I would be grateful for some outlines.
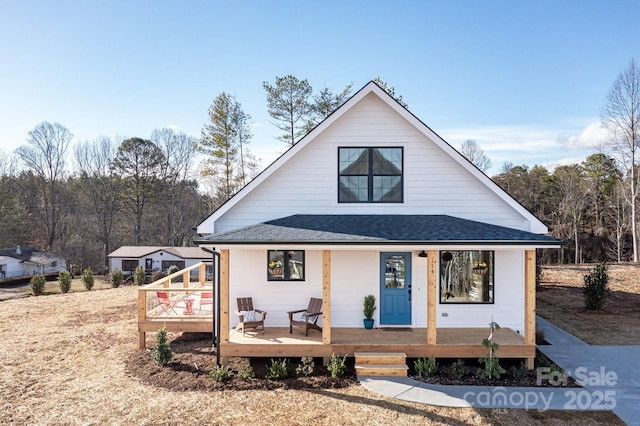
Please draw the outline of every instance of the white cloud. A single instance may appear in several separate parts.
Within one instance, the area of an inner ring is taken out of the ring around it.
[[[585,127],[580,133],[572,134],[564,132],[560,133],[557,140],[560,145],[569,150],[594,149],[602,143],[606,136],[606,132],[602,128],[599,122],[594,122]]]
[[[544,162],[539,165],[545,167],[551,174],[557,167],[566,165],[579,164],[583,162],[586,158],[586,156],[580,157],[567,157],[555,160]]]
[[[600,145],[605,135],[598,122],[592,120],[589,124],[580,126],[571,125],[569,129],[547,128],[542,128],[538,126],[490,126],[470,128],[460,128],[443,131],[439,134],[457,150],[466,139],[473,139],[493,162],[493,166],[489,171],[489,175],[499,173],[503,164],[508,163],[519,165],[541,165],[552,171],[556,166],[580,163]]]
[[[538,152],[544,149],[549,149],[557,147],[557,131],[539,129],[534,127],[522,126],[489,126],[464,129],[456,129],[449,131],[445,131],[440,134],[457,149],[466,139],[474,139],[482,149],[489,155],[493,153],[516,151],[521,153],[530,152]]]

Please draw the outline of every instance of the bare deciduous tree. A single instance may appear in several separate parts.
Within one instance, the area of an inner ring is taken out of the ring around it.
[[[623,192],[630,207],[630,219],[632,238],[633,261],[638,263],[639,257],[637,223],[637,211],[638,193],[640,189],[640,182],[638,178],[638,159],[640,144],[640,70],[632,58],[626,69],[620,73],[609,90],[604,106],[601,112],[601,124],[608,133],[606,145],[624,170],[625,174],[624,182],[627,190]]]
[[[1,148],[0,149],[0,177],[7,176],[11,175],[13,170],[15,170],[11,165],[11,156],[8,152]]]
[[[166,244],[173,245],[183,245],[186,237],[184,230],[190,228],[184,224],[191,216],[184,206],[185,194],[194,187],[192,164],[195,154],[196,139],[182,132],[177,132],[169,128],[153,130],[150,138],[163,152],[165,161],[159,176],[163,189],[160,193],[161,202],[159,208],[163,210],[165,218],[165,223],[163,239]]]
[[[47,233],[46,240],[47,250],[52,250],[56,239],[56,229],[65,205],[63,194],[64,188],[63,183],[65,171],[66,152],[73,137],[72,133],[65,127],[58,123],[42,122],[28,133],[27,145],[20,146],[15,152],[18,157],[23,163],[42,183],[39,193],[41,203],[38,210]]]
[[[120,206],[120,200],[121,180],[118,174],[114,173],[113,164],[118,149],[109,137],[101,137],[91,142],[85,142],[76,145],[74,151],[75,161],[79,176],[81,190],[90,201],[91,205],[90,211],[93,218],[94,228],[88,232],[95,232],[94,239],[102,243],[104,265],[108,264],[108,255],[110,251],[111,237],[114,226],[114,221]]]
[[[480,147],[475,140],[467,140],[462,143],[460,149],[460,153],[480,170],[485,173],[492,166],[492,162],[488,156],[484,152]]]
[[[577,165],[559,166],[554,172],[560,197],[559,210],[559,214],[569,220],[571,224],[571,232],[574,242],[574,264],[580,263],[580,249],[579,226],[586,207],[590,200],[591,196],[589,189],[583,176],[581,168]]]

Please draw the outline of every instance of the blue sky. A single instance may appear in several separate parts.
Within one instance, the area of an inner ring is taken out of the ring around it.
[[[583,161],[598,142],[600,112],[610,85],[632,58],[640,59],[640,2],[623,0],[595,1],[300,1],[71,1],[0,0],[0,146],[7,152],[26,142],[27,133],[42,121],[57,121],[71,130],[75,141],[92,140],[100,136],[148,137],[153,129],[171,126],[198,137],[212,100],[223,91],[234,94],[254,120],[253,152],[267,165],[285,146],[273,138],[280,133],[270,124],[262,83],[288,74],[307,79],[316,90],[326,86],[337,92],[353,81],[356,91],[378,75],[395,88],[415,115],[456,148],[466,139],[475,139],[495,164],[489,173],[497,173],[503,163],[552,165]]]

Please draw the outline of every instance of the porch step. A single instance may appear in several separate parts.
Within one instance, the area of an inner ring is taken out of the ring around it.
[[[406,353],[388,353],[366,352],[355,352],[355,368],[357,376],[379,376],[406,377],[408,369],[406,362]]]

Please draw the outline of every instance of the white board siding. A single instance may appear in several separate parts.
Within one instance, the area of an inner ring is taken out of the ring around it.
[[[188,258],[183,258],[164,251],[163,251],[161,256],[159,251],[139,258],[135,257],[113,257],[109,258],[109,265],[110,271],[117,269],[122,269],[122,260],[137,260],[139,266],[145,267],[145,259],[149,258],[153,259],[153,264],[152,269],[162,270],[162,261],[184,261],[186,268],[205,261],[210,262],[211,258],[203,257],[202,259]]]
[[[492,319],[502,327],[512,328],[522,334],[524,330],[524,252],[519,250],[495,251],[494,288],[494,304],[445,304],[437,303],[437,327],[447,328],[452,327],[478,327],[487,329]],[[438,288],[438,298],[440,298],[440,292]],[[487,336],[479,336],[480,340]],[[444,312],[447,316],[443,317]]]
[[[268,281],[266,269],[267,254],[265,250],[231,249],[230,254],[230,288],[229,292],[230,324],[233,328],[238,322],[236,299],[240,297],[253,297],[254,308],[268,311],[266,327],[285,327],[289,325],[287,311],[306,308],[310,297],[322,298],[322,250],[305,250],[305,281]],[[495,304],[436,304],[437,326],[443,328],[472,327],[487,328],[492,318],[501,326],[511,328],[522,333],[524,328],[524,252],[520,250],[495,251]],[[331,261],[331,301],[332,327],[361,327],[363,318],[363,298],[370,293],[376,296],[375,324],[379,327],[380,293],[380,251],[333,251]],[[427,259],[418,257],[414,252],[412,256],[412,327],[426,327],[427,311]],[[446,318],[441,313],[448,313]]]
[[[5,277],[7,278],[16,276],[27,275],[33,273],[33,269],[26,269],[23,263],[18,259],[6,257],[2,261],[3,269],[5,272]]]
[[[67,270],[66,260],[59,258],[50,258],[46,264],[35,263],[28,261],[22,261],[18,259],[9,257],[5,257],[0,262],[1,268],[4,272],[4,276],[0,276],[0,278],[9,278],[21,276],[43,274],[55,274]],[[55,262],[55,266],[51,265]]]
[[[229,298],[230,326],[234,327],[238,323],[237,308],[237,298],[244,297],[252,297],[254,308],[266,311],[268,314],[264,325],[268,327],[283,327],[289,325],[287,311],[306,308],[311,297],[322,298],[322,251],[305,251],[305,281],[267,281],[267,250],[254,250],[234,249],[229,252]]]
[[[489,189],[375,95],[371,94],[347,112],[289,161],[285,163],[250,193],[234,205],[215,222],[215,232],[222,232],[294,214],[444,214],[529,231],[530,223],[497,195]],[[346,146],[379,147],[386,146],[402,146],[404,150],[404,202],[395,204],[347,203],[337,203],[337,162],[338,148]]]

